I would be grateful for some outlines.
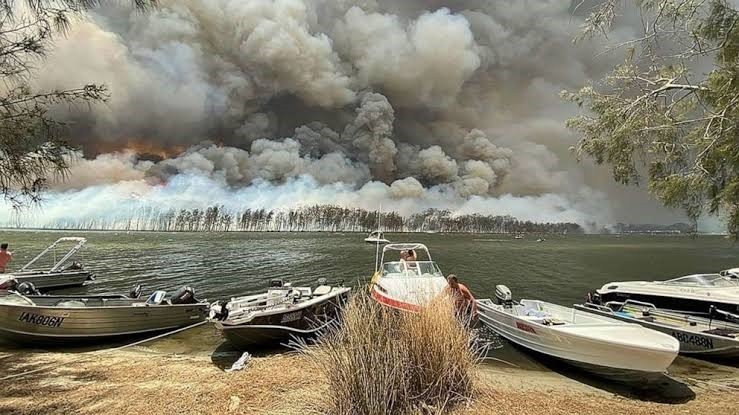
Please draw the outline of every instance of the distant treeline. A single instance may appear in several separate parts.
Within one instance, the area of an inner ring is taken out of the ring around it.
[[[613,225],[611,229],[606,229],[604,233],[615,233],[619,234],[638,233],[657,233],[680,234],[687,234],[696,232],[696,228],[695,225],[684,223],[677,223],[669,225],[645,224],[633,224],[617,223],[619,224]]]
[[[224,232],[233,231],[320,232],[324,231],[369,232],[379,228],[388,232],[423,232],[428,231],[474,233],[583,233],[583,229],[576,223],[539,223],[518,220],[511,216],[473,215],[454,215],[448,210],[429,209],[423,212],[409,216],[402,216],[395,212],[383,212],[378,216],[378,212],[361,209],[351,209],[327,205],[313,206],[287,210],[246,209],[240,212],[229,211],[222,206],[212,206],[205,209],[159,210],[151,208],[144,208],[132,213],[129,218],[79,220],[67,219],[51,224],[47,228],[85,230],[185,231],[190,232]]]

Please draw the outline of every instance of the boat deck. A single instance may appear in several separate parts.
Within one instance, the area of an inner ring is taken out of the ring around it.
[[[624,305],[620,312],[614,312],[620,314],[639,320],[651,323],[659,324],[698,334],[712,334],[726,337],[739,338],[739,325],[733,324],[718,320],[714,320],[709,323],[709,320],[686,315],[682,316],[651,310],[647,313],[644,312],[644,308],[636,305]]]

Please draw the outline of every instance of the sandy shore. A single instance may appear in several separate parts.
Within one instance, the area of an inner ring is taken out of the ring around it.
[[[145,347],[138,347],[121,351],[98,353],[0,353],[0,377],[41,369],[36,373],[0,381],[0,414],[37,414],[60,413],[91,414],[154,413],[209,414],[294,414],[325,413],[327,386],[303,356],[294,353],[254,358],[244,371],[227,373],[222,369],[237,357],[233,353],[197,354],[164,354]],[[565,376],[555,371],[535,371],[488,364],[479,368],[478,391],[474,400],[466,407],[456,408],[454,414],[695,414],[729,415],[739,407],[739,370],[718,365],[718,374],[707,380],[693,379],[689,369],[675,376],[676,381],[668,378],[658,386],[644,391],[627,390],[596,382],[586,376]]]

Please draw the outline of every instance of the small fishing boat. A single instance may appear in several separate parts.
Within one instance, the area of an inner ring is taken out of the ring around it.
[[[427,247],[419,243],[387,244],[383,249],[379,264],[381,264],[373,276],[370,289],[372,298],[383,305],[405,311],[416,311],[435,298],[448,286],[446,279],[438,266],[432,259]],[[389,259],[389,255],[399,255],[410,250],[424,255],[426,259],[421,261],[407,261],[403,259],[395,260]]]
[[[80,237],[64,237],[57,240],[17,271],[0,275],[0,289],[4,289],[11,284],[14,279],[17,283],[30,282],[38,289],[42,290],[76,286],[81,286],[86,282],[94,279],[94,275],[89,271],[85,270],[83,264],[73,260],[86,243],[87,239]],[[39,269],[33,267],[48,255],[53,258],[53,265],[48,269]],[[75,243],[64,255],[58,256],[56,251],[59,246],[69,242]]]
[[[478,314],[481,322],[514,344],[549,357],[556,358],[600,376],[623,382],[649,382],[661,376],[676,357],[679,349],[679,342],[671,336],[631,323],[626,323],[613,319],[537,300],[524,300],[513,302],[510,290],[500,284],[496,289],[495,301],[488,299],[478,300]]]
[[[628,300],[624,302],[610,302],[605,305],[589,303],[575,305],[574,308],[627,322],[636,323],[648,328],[667,334],[677,339],[680,343],[680,353],[693,357],[706,358],[734,359],[739,358],[739,324],[724,321],[661,310],[649,303]],[[725,320],[732,319],[739,322],[739,316],[724,316]],[[718,310],[714,309],[713,315],[729,314]]]
[[[130,295],[68,296],[40,295],[25,295],[12,291],[0,295],[0,337],[18,343],[35,345],[40,343],[69,345],[75,343],[94,342],[150,333],[162,332],[188,326],[205,320],[210,304],[196,300],[193,289],[184,286],[169,297],[165,291],[155,291],[147,298],[140,298],[141,289],[139,285]]]
[[[210,319],[231,344],[242,349],[259,346],[274,345],[289,341],[295,338],[309,338],[318,334],[327,327],[336,322],[340,315],[340,308],[346,303],[351,288],[342,285],[334,286],[326,284],[326,280],[322,278],[315,289],[308,287],[294,287],[289,283],[285,283],[281,280],[273,280],[265,293],[232,298],[228,301],[213,303],[210,308]]]
[[[366,242],[372,244],[387,244],[391,242],[385,238],[383,232],[379,231],[374,231],[370,233],[368,237],[363,240]]]

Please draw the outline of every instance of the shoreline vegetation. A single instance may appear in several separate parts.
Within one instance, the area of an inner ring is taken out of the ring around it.
[[[101,231],[219,232],[361,232],[366,233],[380,229],[386,232],[401,233],[426,232],[455,233],[534,234],[584,234],[584,229],[577,223],[541,223],[520,220],[510,215],[455,215],[449,210],[428,209],[420,213],[404,216],[396,212],[377,212],[358,208],[352,209],[329,205],[317,205],[292,209],[247,209],[240,211],[229,210],[220,204],[201,209],[162,210],[150,207],[134,210],[125,215],[103,216],[91,219],[64,218],[42,226],[27,226],[20,216],[5,224],[8,228],[56,230]]]
[[[321,374],[329,386],[325,398],[326,412],[336,415],[363,415],[406,414],[430,412],[445,413],[473,400],[475,378],[474,369],[481,360],[486,350],[483,342],[478,341],[474,331],[468,329],[468,321],[460,322],[454,312],[453,299],[440,295],[416,313],[403,312],[381,305],[365,294],[355,294],[345,306],[342,322],[332,327],[312,346],[302,342],[295,346],[314,366],[312,372]]]

